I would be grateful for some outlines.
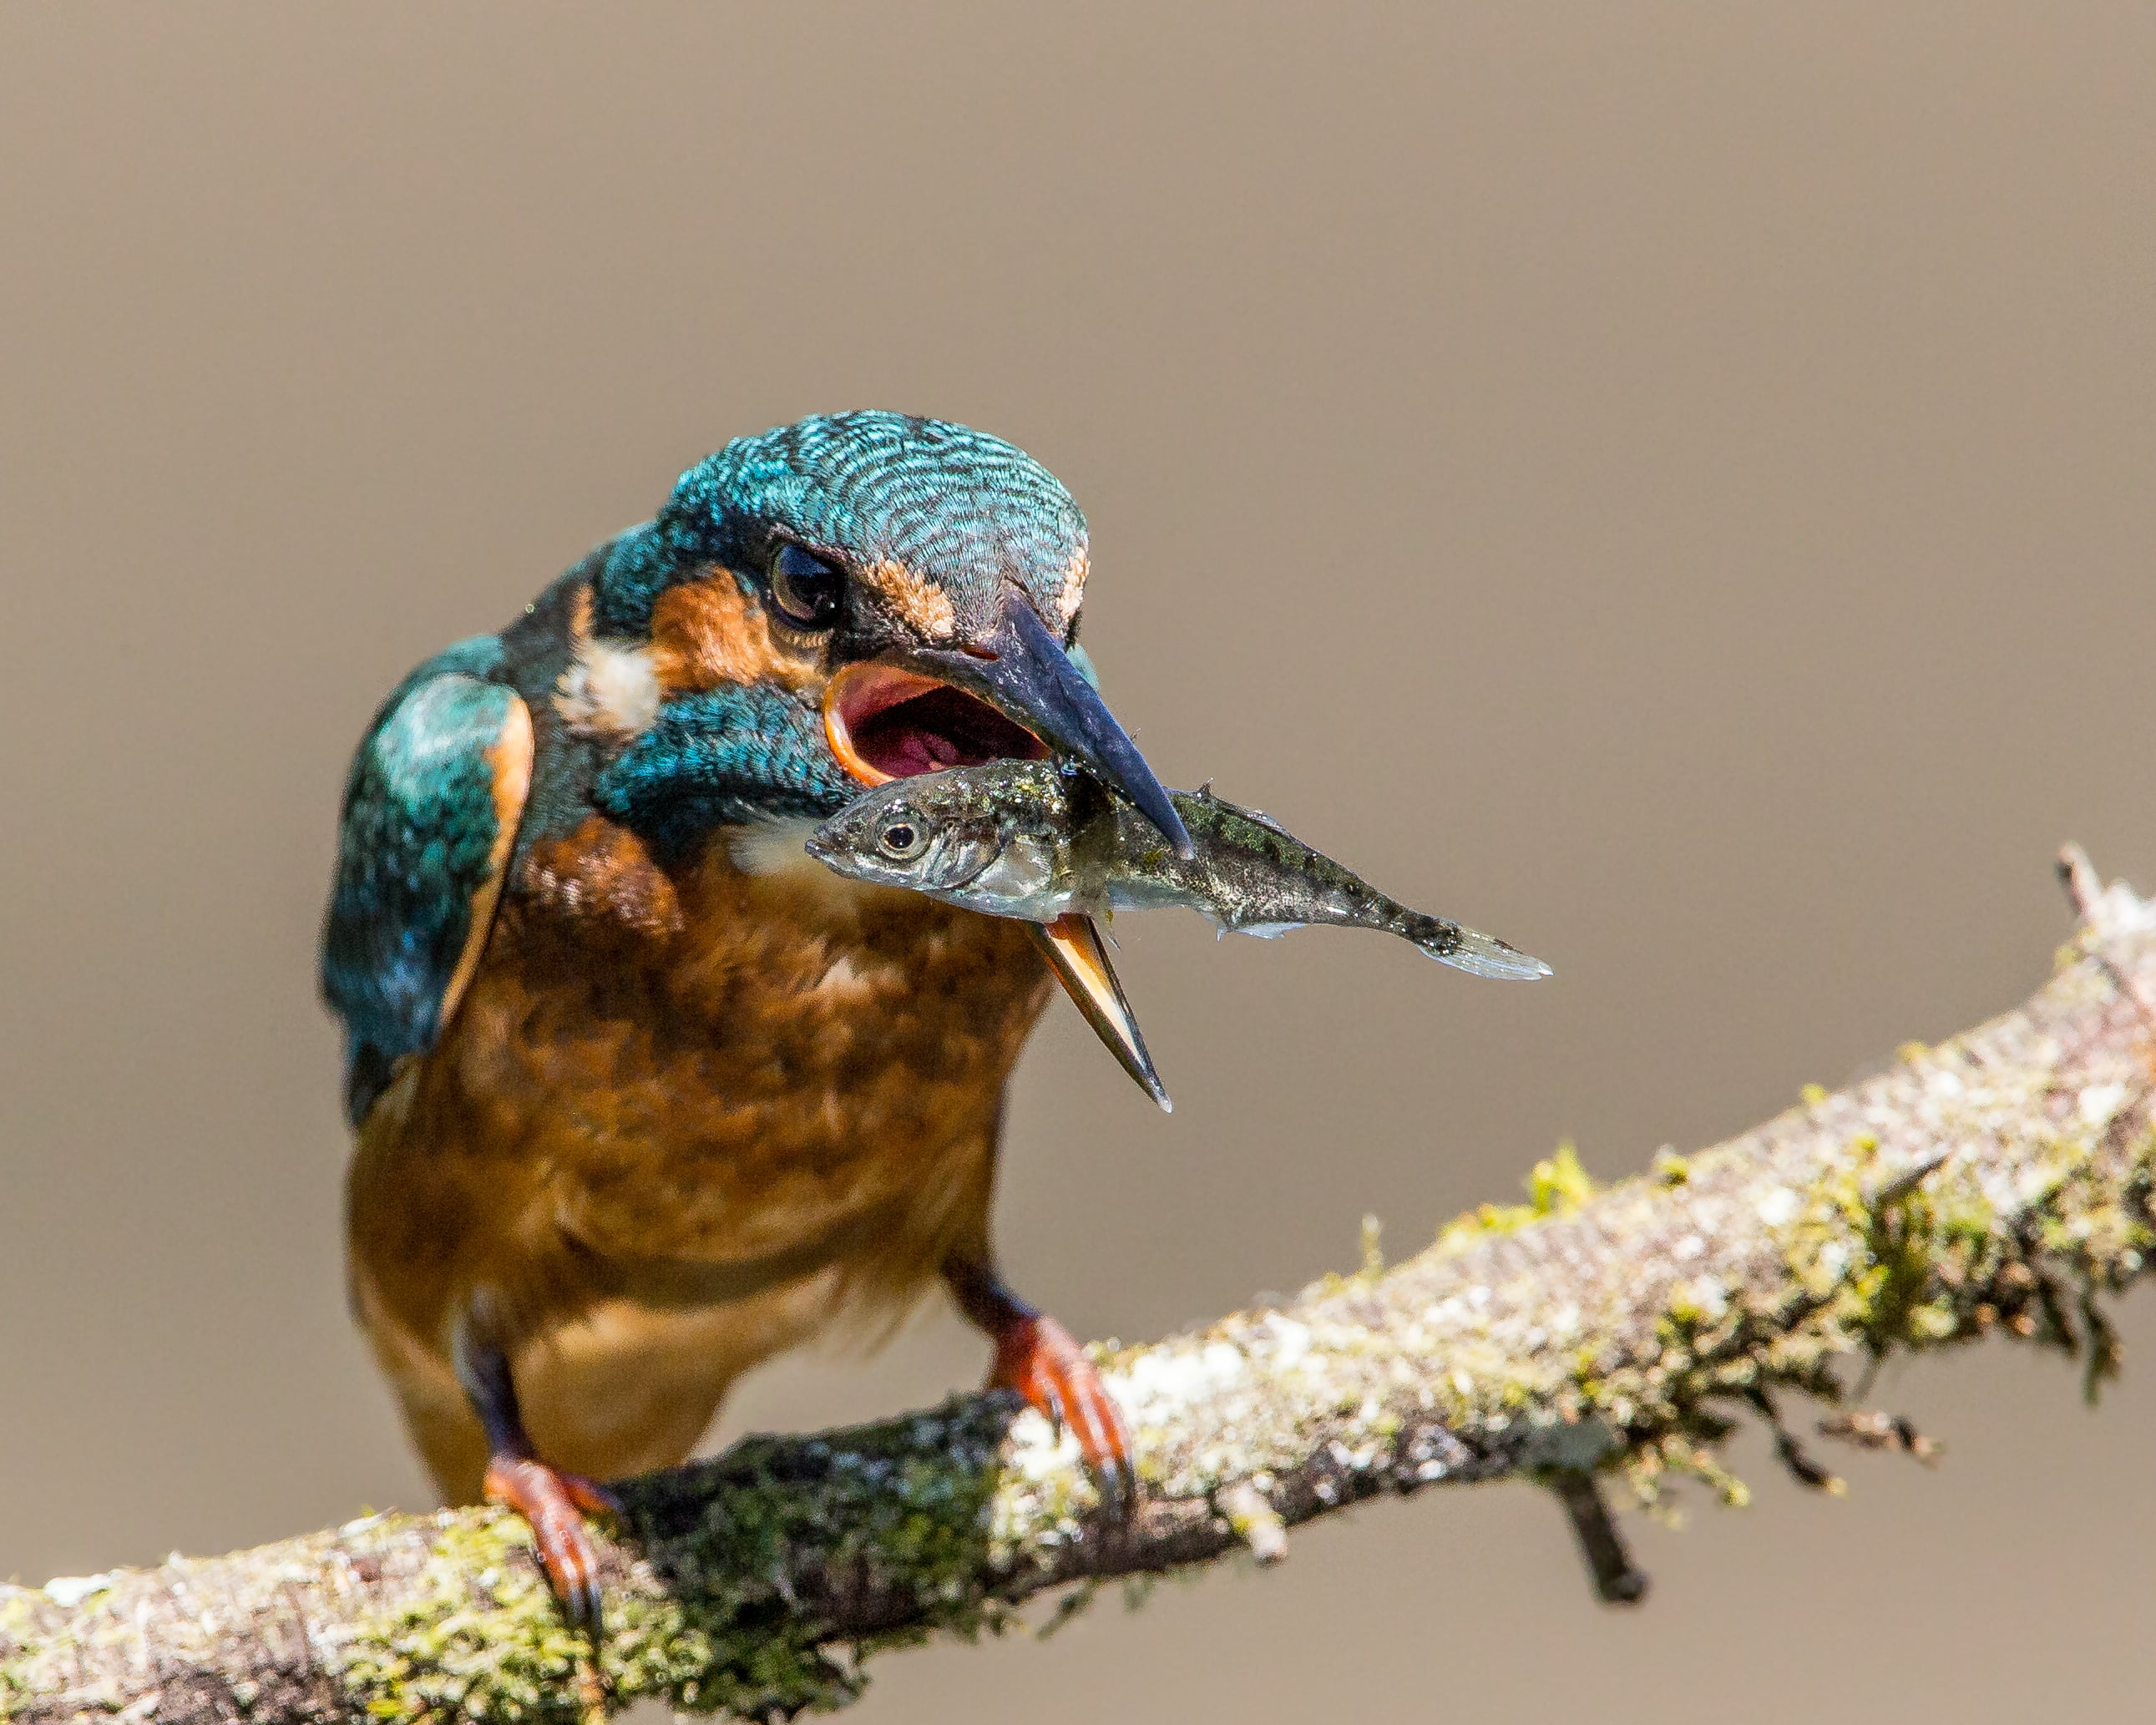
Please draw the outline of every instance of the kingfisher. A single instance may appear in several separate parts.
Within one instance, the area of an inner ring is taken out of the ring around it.
[[[344,1029],[345,1107],[356,1138],[346,1191],[349,1297],[411,1437],[447,1502],[505,1503],[530,1522],[539,1559],[572,1619],[595,1625],[598,1598],[587,1517],[613,1507],[603,1482],[685,1460],[737,1376],[782,1350],[852,1322],[887,1327],[938,1281],[994,1345],[988,1378],[1071,1432],[1112,1508],[1134,1489],[1125,1424],[1078,1343],[1008,1286],[997,1266],[990,1215],[1006,1083],[1056,976],[1128,1069],[1165,1101],[1096,926],[1082,916],[1039,928],[839,878],[803,851],[815,824],[888,779],[1004,757],[1065,760],[1127,795],[1181,851],[1191,843],[1164,789],[1103,701],[1077,634],[1089,558],[1086,520],[1061,483],[1010,443],[938,419],[864,411],[817,417],[732,442],[683,475],[655,516],[597,547],[499,632],[459,641],[412,671],[377,712],[348,773],[320,965],[322,993]]]

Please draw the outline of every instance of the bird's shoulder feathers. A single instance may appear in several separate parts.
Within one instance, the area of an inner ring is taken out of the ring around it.
[[[342,805],[337,866],[322,937],[321,983],[324,997],[346,1029],[347,1114],[361,1120],[404,1058],[431,1049],[470,981],[483,950],[531,783],[535,747],[531,713],[521,696],[501,680],[501,643],[490,635],[457,644],[415,670],[377,712],[352,762]]]

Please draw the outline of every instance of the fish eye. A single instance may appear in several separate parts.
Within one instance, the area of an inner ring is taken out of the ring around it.
[[[771,589],[774,603],[787,622],[803,631],[823,631],[836,624],[843,598],[845,581],[839,571],[808,552],[790,543],[780,547],[771,568]]]
[[[885,855],[896,860],[909,860],[916,856],[927,847],[927,835],[912,819],[902,816],[887,821],[878,832],[876,843]]]

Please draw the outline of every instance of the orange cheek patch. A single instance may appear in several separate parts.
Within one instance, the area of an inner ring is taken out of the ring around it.
[[[827,675],[816,660],[774,639],[764,612],[749,600],[733,573],[721,568],[703,579],[672,587],[660,595],[654,608],[651,624],[652,661],[661,691],[667,696],[704,691],[723,685],[775,684],[798,692],[819,692]]]
[[[535,904],[568,917],[610,917],[645,935],[670,936],[683,927],[680,908],[674,883],[652,861],[644,845],[634,835],[595,814],[588,817],[569,836],[535,847],[526,872],[525,892]]]

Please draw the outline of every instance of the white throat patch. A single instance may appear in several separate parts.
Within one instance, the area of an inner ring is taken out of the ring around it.
[[[760,820],[732,829],[727,834],[728,851],[736,867],[746,875],[766,878],[781,878],[813,891],[834,909],[851,910],[863,896],[891,890],[839,875],[808,855],[803,846],[820,823],[814,817],[793,817]]]
[[[555,699],[557,710],[571,729],[581,734],[620,741],[641,734],[656,720],[662,696],[649,649],[630,641],[588,637],[577,643],[575,660],[562,677]]]

